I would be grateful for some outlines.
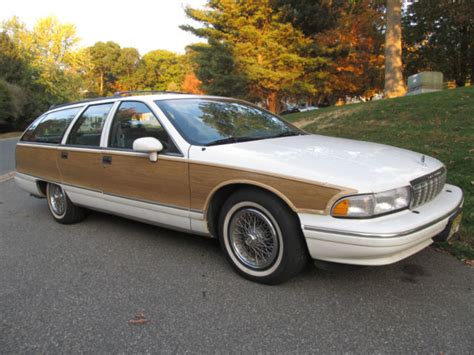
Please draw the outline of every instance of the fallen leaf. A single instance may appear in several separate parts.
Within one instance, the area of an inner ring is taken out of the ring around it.
[[[144,316],[143,312],[138,315],[135,316],[134,319],[129,320],[128,323],[131,324],[142,325],[147,323],[150,321]]]
[[[474,267],[474,259],[469,259],[471,260],[463,260],[465,261],[463,262],[469,266]]]

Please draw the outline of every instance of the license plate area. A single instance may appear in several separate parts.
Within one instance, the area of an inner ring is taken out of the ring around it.
[[[459,211],[453,218],[451,221],[451,226],[447,240],[449,240],[452,236],[458,232],[461,224],[462,216],[462,211]]]

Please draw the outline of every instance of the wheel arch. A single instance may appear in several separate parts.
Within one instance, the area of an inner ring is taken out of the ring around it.
[[[47,193],[47,188],[48,182],[46,181],[41,180],[37,180],[36,183],[38,191],[43,195],[40,197],[46,197]]]
[[[279,199],[293,211],[298,218],[297,209],[291,201],[286,196],[276,189],[268,185],[259,182],[248,180],[231,180],[220,184],[213,189],[206,200],[204,211],[204,215],[207,221],[208,228],[211,235],[215,237],[217,236],[217,229],[220,209],[219,209],[230,195],[239,189],[248,188],[253,188],[262,190],[275,196]]]

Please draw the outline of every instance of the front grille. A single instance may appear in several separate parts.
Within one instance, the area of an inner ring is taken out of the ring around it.
[[[410,182],[412,189],[413,193],[410,208],[414,208],[419,206],[433,199],[440,193],[444,186],[446,181],[446,177],[447,173],[444,167],[434,172],[416,179]]]

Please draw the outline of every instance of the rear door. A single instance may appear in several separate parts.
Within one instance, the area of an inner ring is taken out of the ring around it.
[[[60,147],[59,156],[59,167],[63,184],[66,185],[66,189],[80,194],[89,191],[100,193],[102,192],[103,173],[102,154],[100,144],[102,131],[107,118],[114,104],[112,101],[111,103],[97,104],[88,106],[74,123],[67,137],[65,144]]]

